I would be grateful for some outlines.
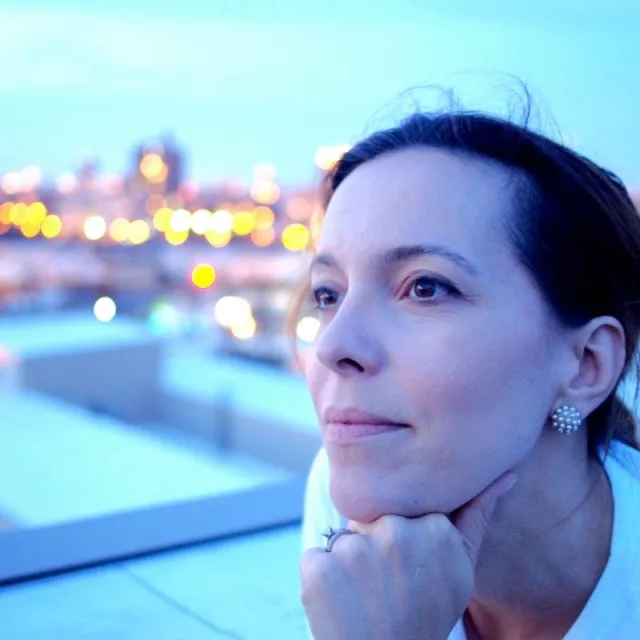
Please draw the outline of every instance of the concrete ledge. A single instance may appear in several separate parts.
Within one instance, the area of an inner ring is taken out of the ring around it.
[[[44,314],[40,316],[21,318],[7,318],[0,321],[0,343],[13,359],[11,379],[2,386],[39,392],[100,413],[105,413],[128,422],[153,421],[155,411],[154,400],[158,385],[162,354],[162,344],[159,339],[148,334],[139,323],[123,320],[116,320],[106,325],[97,321],[91,314]]]

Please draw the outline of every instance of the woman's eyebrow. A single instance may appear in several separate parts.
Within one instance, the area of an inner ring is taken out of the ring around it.
[[[441,257],[452,262],[466,271],[472,276],[477,277],[480,275],[479,269],[470,261],[461,254],[450,248],[443,245],[425,244],[399,246],[384,252],[382,259],[385,264],[391,265],[421,256],[433,255]]]
[[[480,274],[479,269],[470,261],[459,253],[448,247],[442,245],[426,244],[411,245],[399,246],[386,251],[382,255],[382,262],[388,265],[392,265],[413,259],[420,256],[435,255],[451,261],[474,277],[478,277]],[[331,268],[338,268],[337,262],[330,254],[324,253],[314,255],[309,268],[310,273],[319,266],[323,266]]]

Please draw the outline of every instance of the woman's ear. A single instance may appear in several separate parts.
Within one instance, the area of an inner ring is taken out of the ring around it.
[[[594,319],[573,333],[573,350],[578,363],[577,373],[567,382],[559,399],[559,404],[570,404],[577,408],[583,416],[587,416],[603,403],[616,387],[623,369],[626,355],[625,336],[623,327],[617,319],[607,316]]]

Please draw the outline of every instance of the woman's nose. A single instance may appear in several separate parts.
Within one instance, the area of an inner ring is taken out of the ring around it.
[[[358,375],[375,375],[383,369],[386,360],[383,346],[379,336],[377,336],[373,321],[365,319],[364,313],[345,301],[332,319],[321,331],[316,342],[316,357],[324,366],[343,376]]]

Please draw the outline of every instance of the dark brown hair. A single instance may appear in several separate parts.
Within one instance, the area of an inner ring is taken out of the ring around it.
[[[460,110],[449,110],[442,113],[415,113],[394,127],[376,132],[359,142],[346,153],[326,177],[326,203],[355,168],[381,155],[413,147],[432,147],[495,163],[509,170],[514,180],[512,212],[508,219],[508,235],[520,260],[532,275],[552,313],[564,326],[577,327],[598,316],[613,316],[623,325],[626,341],[626,359],[621,379],[638,371],[636,356],[640,331],[640,218],[624,185],[617,176],[570,149],[534,131],[527,126],[494,116]],[[633,414],[617,396],[616,389],[587,419],[589,447],[592,454],[615,438],[639,449]]]

